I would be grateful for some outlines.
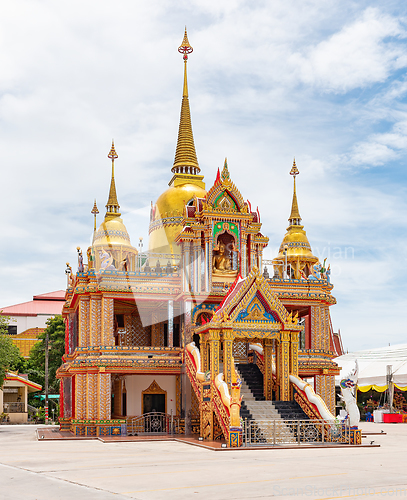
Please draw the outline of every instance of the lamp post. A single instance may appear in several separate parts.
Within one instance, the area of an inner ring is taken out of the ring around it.
[[[139,239],[139,253],[138,257],[139,265],[139,271],[141,271],[142,261],[141,252],[142,254],[143,244],[143,239],[141,236]]]

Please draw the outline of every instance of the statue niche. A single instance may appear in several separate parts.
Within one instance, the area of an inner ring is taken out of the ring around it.
[[[218,236],[216,245],[214,248],[214,253],[212,265],[212,271],[214,275],[222,277],[223,276],[228,277],[237,275],[237,266],[233,264],[233,254],[236,250],[235,245],[235,240],[232,235],[225,231],[224,233]],[[232,267],[236,267],[235,269]]]

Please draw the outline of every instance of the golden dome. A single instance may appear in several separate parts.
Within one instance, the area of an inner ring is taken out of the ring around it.
[[[303,226],[297,225],[291,225],[287,228],[287,232],[284,237],[281,245],[277,259],[284,259],[284,248],[287,247],[287,257],[288,261],[293,259],[296,260],[299,256],[301,260],[305,260],[313,263],[318,261],[318,258],[313,255],[310,244],[306,235],[306,231],[303,230]]]
[[[149,235],[149,251],[156,253],[166,253],[179,254],[180,250],[178,246],[174,241],[181,228],[181,221],[183,217],[184,206],[195,196],[203,199],[206,195],[205,184],[200,180],[202,176],[193,176],[199,179],[181,184],[176,183],[181,181],[180,174],[176,175],[175,182],[163,193],[159,197],[153,210],[153,217],[150,223]]]
[[[114,245],[126,245],[131,246],[130,238],[122,219],[120,217],[116,217],[112,219],[105,219],[100,225],[98,230],[95,234],[93,245],[96,246],[104,246],[108,247]]]

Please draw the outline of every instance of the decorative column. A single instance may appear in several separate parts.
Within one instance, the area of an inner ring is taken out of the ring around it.
[[[208,344],[207,340],[203,338],[203,334],[200,334],[200,345],[201,365],[201,369],[204,373],[209,369]]]
[[[97,376],[97,420],[109,420],[111,417],[111,377],[110,373],[106,373],[104,367],[100,367]]]
[[[190,301],[185,301],[184,304],[184,345],[183,347],[191,342],[192,342],[192,331],[191,322],[192,306],[192,302]]]
[[[101,344],[105,346],[113,346],[115,342],[114,341],[114,301],[112,298],[102,297],[102,320],[101,324],[102,328],[101,337]]]
[[[209,240],[206,236],[205,239],[205,271],[204,275],[205,281],[205,292],[209,292],[210,290],[209,280],[210,276],[210,265],[209,244]]]
[[[86,412],[86,420],[97,420],[97,374],[91,373],[86,373],[86,393],[87,397]]]
[[[242,234],[241,249],[242,247],[241,256],[241,275],[244,279],[245,278],[247,274],[247,236]]]
[[[219,340],[220,336],[218,330],[210,330],[209,333],[210,357],[210,363],[211,379],[213,382],[215,378],[219,373]]]
[[[289,355],[290,333],[289,331],[281,331],[280,343],[279,350],[279,364],[280,362],[279,371],[280,393],[280,401],[290,401],[289,382]]]
[[[264,353],[264,395],[266,400],[271,401],[272,399],[273,373],[272,375],[272,339],[265,339],[264,342],[263,355]]]
[[[322,349],[322,332],[321,311],[321,306],[313,306],[309,309],[311,309],[311,349]]]
[[[233,331],[229,330],[222,330],[223,344],[223,366],[224,380],[227,384],[230,391],[232,379],[232,360],[233,352],[232,354],[233,346],[233,342],[234,338]]]
[[[75,374],[75,413],[74,418],[78,420],[82,420],[86,418],[86,401],[87,397],[86,392],[86,374]]]
[[[102,328],[101,323],[101,304],[102,300],[100,295],[91,296],[90,303],[90,340],[89,345],[94,346],[101,346],[101,332]]]
[[[168,336],[168,347],[173,347],[173,332],[174,328],[173,327],[174,323],[173,304],[173,300],[168,300],[167,306],[168,308],[168,328],[167,332]]]
[[[290,374],[297,376],[298,376],[298,356],[299,336],[299,332],[297,331],[292,331],[291,334],[290,355]]]
[[[279,340],[275,339],[274,340],[274,349],[275,357],[276,377],[277,386],[276,389],[276,399],[280,401],[280,344]]]
[[[196,285],[195,290],[197,294],[201,293],[202,286],[201,273],[201,241],[200,239],[197,243],[196,252],[196,260],[195,264],[196,270]]]
[[[78,310],[79,310],[79,334],[78,345],[81,347],[86,347],[90,345],[89,332],[89,318],[90,300],[89,296],[80,296],[80,302]]]

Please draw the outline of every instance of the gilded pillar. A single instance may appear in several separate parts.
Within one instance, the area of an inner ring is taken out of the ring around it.
[[[241,256],[241,275],[244,279],[245,278],[247,274],[247,236],[243,234],[242,233],[242,238],[241,245],[242,249]]]
[[[111,417],[111,377],[110,373],[106,373],[104,367],[99,369],[99,373],[97,375],[97,416],[98,420],[109,420]]]
[[[90,340],[89,344],[92,346],[98,346],[102,345],[101,340],[102,325],[101,324],[101,306],[102,300],[100,295],[91,296],[90,303]]]
[[[273,384],[272,363],[272,340],[266,339],[264,341],[264,347],[263,351],[264,357],[264,393],[265,399],[269,401],[272,400],[272,388]]]
[[[102,340],[101,344],[105,346],[113,346],[115,342],[114,341],[114,300],[111,298],[103,297],[101,306],[102,308],[102,332],[101,334]]]
[[[220,336],[218,330],[210,330],[209,334],[210,356],[210,362],[211,380],[214,380],[219,373],[219,340]]]
[[[205,285],[205,292],[209,292],[210,290],[209,280],[210,276],[210,262],[209,257],[210,259],[209,250],[209,242],[208,238],[205,238],[205,269],[204,273]]]
[[[234,336],[232,331],[228,330],[222,332],[223,340],[223,366],[224,380],[227,384],[230,390],[232,378],[232,374],[233,352],[232,354],[233,346],[233,342]]]
[[[201,366],[201,370],[205,373],[208,369],[209,360],[208,357],[208,343],[205,338],[204,340],[202,335],[200,335],[200,346]]]
[[[184,242],[184,291],[188,292],[189,290],[190,292],[190,282],[191,284],[190,275],[190,242],[186,241],[188,242]]]
[[[78,345],[81,347],[87,347],[89,344],[89,318],[90,300],[89,296],[80,296],[80,302],[78,310],[79,310],[79,334]]]
[[[173,329],[174,321],[173,304],[173,300],[168,300],[168,328],[167,332],[168,336],[168,347],[173,347],[173,333],[174,327]]]
[[[292,331],[291,334],[290,355],[290,374],[297,376],[298,376],[298,356],[299,336],[299,332],[295,331]]]
[[[281,334],[279,349],[279,361],[280,365],[279,370],[280,400],[283,401],[290,401],[289,380],[289,355],[290,333],[289,331],[282,331]]]
[[[76,374],[75,377],[75,415],[72,416],[76,419],[81,420],[86,419],[86,374]]]
[[[322,349],[322,337],[323,327],[321,319],[321,306],[312,306],[311,309],[311,349]]]
[[[280,364],[281,366],[280,359],[280,341],[276,339],[274,339],[274,349],[275,359],[276,377],[276,381],[277,385],[276,390],[276,399],[279,400],[280,398],[280,388],[279,390],[280,384]]]
[[[97,374],[91,373],[86,373],[86,393],[87,397],[86,410],[86,420],[97,420]]]
[[[192,342],[192,328],[191,324],[192,306],[193,305],[191,301],[186,301],[184,304],[184,330],[185,342],[184,346]]]

